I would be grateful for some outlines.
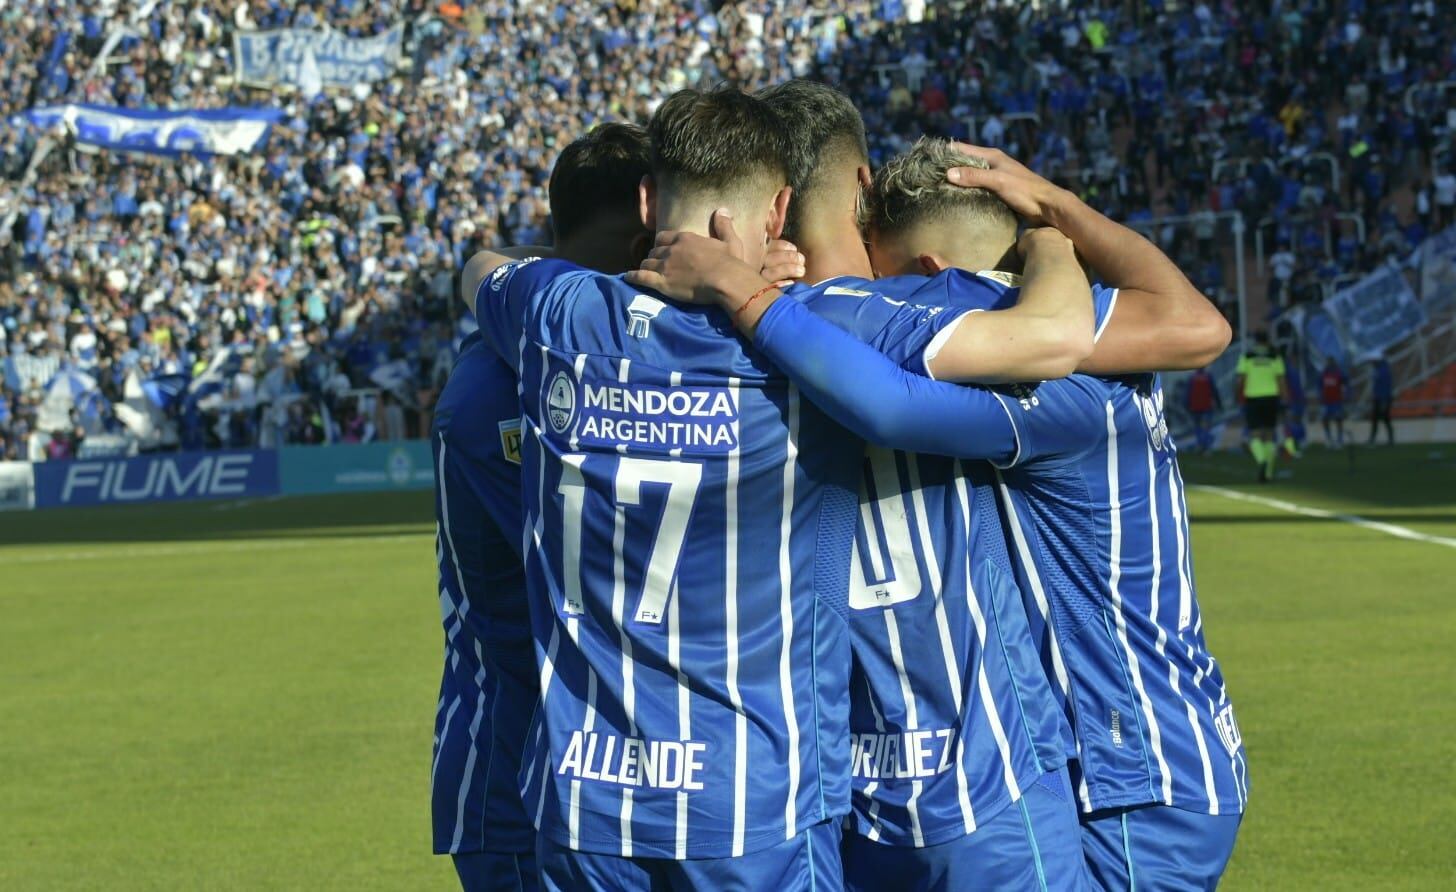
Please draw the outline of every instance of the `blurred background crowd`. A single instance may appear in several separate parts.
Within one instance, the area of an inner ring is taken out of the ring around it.
[[[557,150],[601,120],[644,120],[673,89],[728,80],[752,88],[797,75],[840,85],[863,110],[876,162],[931,132],[999,146],[1160,241],[1205,291],[1234,315],[1233,242],[1243,238],[1258,324],[1303,301],[1322,299],[1339,283],[1405,256],[1430,233],[1456,219],[1456,88],[1456,16],[1436,0],[1261,0],[1040,3],[903,0],[585,3],[513,0],[0,0],[0,240],[0,458],[39,459],[142,448],[216,448],[419,438],[468,322],[459,319],[451,297],[457,269],[477,247],[549,240],[546,182]],[[233,155],[171,157],[91,150],[62,129],[32,125],[26,110],[68,103],[155,109],[278,108],[283,114],[260,150]],[[360,37],[403,26],[403,52],[392,76],[340,90],[261,89],[235,81],[234,35],[260,29],[326,27]]]

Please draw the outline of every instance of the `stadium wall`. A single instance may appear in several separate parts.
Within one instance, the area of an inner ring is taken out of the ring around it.
[[[128,458],[0,463],[0,511],[216,499],[429,489],[433,481],[432,455],[427,441],[386,443],[288,447],[275,450],[236,450],[197,452],[157,453]]]

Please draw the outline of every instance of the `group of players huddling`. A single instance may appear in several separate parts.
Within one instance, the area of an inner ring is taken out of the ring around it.
[[[439,598],[447,640],[432,773],[435,851],[452,854],[465,889],[1025,890],[1214,888],[1228,861],[1247,798],[1245,752],[1219,667],[1207,650],[1194,586],[1183,488],[1157,371],[1203,367],[1229,343],[1223,317],[1153,245],[1000,153],[926,138],[871,177],[862,120],[848,99],[825,85],[796,80],[753,93],[682,90],[662,102],[647,127],[600,125],[562,151],[549,186],[555,246],[477,253],[464,269],[461,295],[479,319],[436,409]]]

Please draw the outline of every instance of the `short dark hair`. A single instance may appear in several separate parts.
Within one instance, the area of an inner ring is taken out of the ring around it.
[[[566,146],[558,157],[552,171],[548,187],[552,230],[556,244],[583,230],[587,225],[604,216],[638,217],[638,187],[643,177],[649,173],[649,155],[646,131],[636,124],[613,122],[598,125]]]
[[[849,154],[859,163],[868,163],[868,148],[863,118],[848,97],[831,86],[803,79],[794,79],[759,90],[758,94],[783,122],[788,152],[788,181],[795,195],[789,207],[785,230],[786,238],[799,226],[803,208],[802,200],[814,194],[823,185],[822,162]]]
[[[911,149],[893,159],[876,173],[861,208],[861,226],[868,232],[887,234],[904,232],[923,222],[937,222],[951,215],[1014,230],[1018,224],[1015,214],[998,195],[984,188],[968,188],[950,184],[946,171],[959,166],[986,168],[985,160],[964,154],[945,139],[921,137]]]
[[[648,125],[652,173],[661,186],[691,192],[731,193],[752,186],[779,188],[787,182],[785,138],[778,118],[761,99],[726,85],[707,91],[683,89],[661,103]]]

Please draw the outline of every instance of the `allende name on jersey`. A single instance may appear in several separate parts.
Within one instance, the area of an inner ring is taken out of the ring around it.
[[[572,735],[557,769],[558,774],[627,786],[692,791],[703,790],[703,785],[697,774],[703,769],[707,743],[697,741],[650,740],[577,730]]]

